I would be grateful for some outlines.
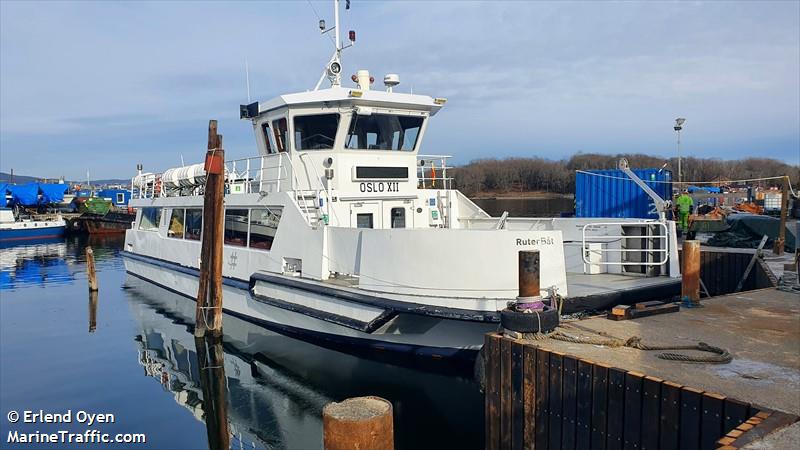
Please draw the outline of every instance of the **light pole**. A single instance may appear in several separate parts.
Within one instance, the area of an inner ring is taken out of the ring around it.
[[[675,124],[674,129],[677,135],[677,143],[678,165],[678,181],[679,189],[681,188],[682,178],[682,163],[681,152],[680,133],[686,120],[685,118],[679,118],[681,117],[675,119]]]

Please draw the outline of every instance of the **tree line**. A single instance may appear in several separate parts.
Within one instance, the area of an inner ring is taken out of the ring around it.
[[[487,192],[500,193],[535,191],[564,194],[573,193],[575,188],[575,170],[616,169],[620,158],[627,158],[632,169],[658,168],[662,167],[673,172],[673,180],[677,180],[677,158],[666,158],[641,154],[622,154],[612,155],[579,153],[567,159],[555,161],[537,157],[527,158],[483,159],[474,160],[469,163],[454,169],[454,182],[457,188],[469,196]],[[749,158],[738,160],[723,160],[715,158],[684,157],[681,162],[683,179],[687,181],[720,181],[722,185],[729,180],[760,178],[788,175],[794,187],[800,179],[800,166],[791,165],[778,160],[767,158]],[[761,182],[762,186],[779,186],[780,180]]]

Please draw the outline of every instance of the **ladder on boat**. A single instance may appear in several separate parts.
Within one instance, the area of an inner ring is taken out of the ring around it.
[[[322,220],[319,203],[319,193],[315,191],[295,191],[295,199],[300,210],[307,222],[309,224],[313,227],[317,227]]]

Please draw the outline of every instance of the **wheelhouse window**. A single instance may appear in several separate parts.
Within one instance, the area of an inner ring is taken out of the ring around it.
[[[169,237],[181,239],[184,237],[184,220],[185,210],[176,208],[172,210],[169,225],[167,232],[167,236]]]
[[[405,221],[405,208],[399,207],[397,208],[392,208],[390,213],[391,217],[391,228],[406,228]]]
[[[184,238],[190,240],[201,240],[202,224],[202,218],[203,216],[201,208],[192,208],[186,209],[185,216],[185,227]]]
[[[356,217],[357,228],[373,228],[373,213],[359,213]]]
[[[250,230],[249,247],[257,249],[270,250],[281,218],[282,210],[279,208],[253,208],[250,214]]]
[[[159,226],[161,215],[161,208],[153,207],[146,207],[142,209],[141,216],[139,226],[139,230],[148,231],[157,231]]]
[[[226,209],[224,225],[224,242],[226,245],[241,246],[247,246],[248,226],[248,209]]]
[[[124,204],[124,194],[122,193],[117,193],[116,196],[116,203],[119,204]]]
[[[267,154],[271,154],[275,153],[275,150],[272,146],[270,136],[270,128],[268,122],[264,122],[262,125],[262,132],[265,143]]]
[[[284,118],[272,121],[272,126],[274,134],[276,147],[278,152],[286,152],[286,140],[288,132],[287,122],[288,121]]]
[[[388,150],[411,151],[415,148],[416,143],[424,118],[418,117],[383,114],[360,115],[353,113],[344,148],[350,149],[373,150]]]
[[[321,114],[317,115],[298,116],[294,118],[294,146],[296,150],[324,150],[333,148],[340,117],[339,114]]]

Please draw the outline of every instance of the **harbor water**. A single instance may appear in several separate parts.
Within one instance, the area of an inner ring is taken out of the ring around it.
[[[233,317],[224,316],[223,363],[217,367],[202,366],[193,335],[195,302],[125,273],[121,254],[122,238],[90,239],[83,237],[13,246],[1,249],[0,279],[0,408],[4,416],[15,410],[21,415],[24,411],[71,414],[71,422],[35,423],[0,421],[3,448],[61,448],[52,444],[7,444],[8,433],[83,433],[92,428],[112,435],[129,433],[146,435],[145,444],[81,444],[88,448],[202,449],[216,446],[209,439],[216,431],[207,428],[208,405],[202,371],[211,369],[224,390],[232,448],[265,448],[314,449],[322,446],[322,406],[354,396],[377,395],[393,402],[396,448],[481,448],[483,444],[483,397],[469,370],[451,368],[448,364],[420,367],[409,362],[357,356],[291,339]],[[88,294],[84,253],[88,244],[94,249],[99,287],[97,296]],[[88,424],[85,413],[113,415],[113,422]]]

